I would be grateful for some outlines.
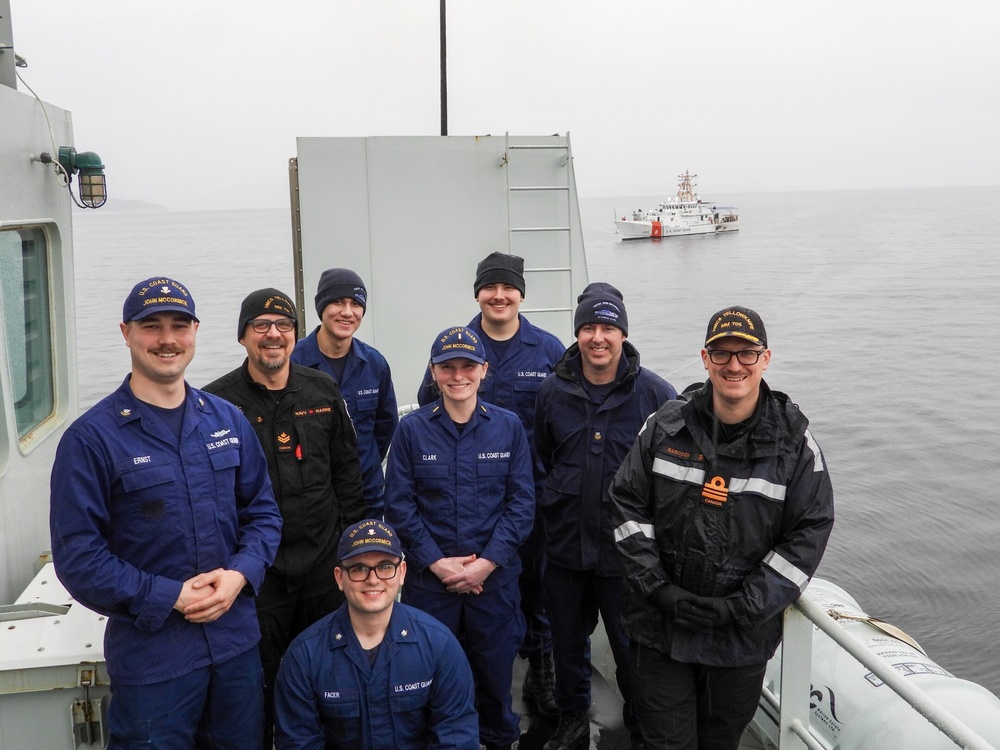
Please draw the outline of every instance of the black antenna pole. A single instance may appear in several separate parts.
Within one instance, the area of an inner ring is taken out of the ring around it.
[[[440,84],[441,96],[441,136],[448,136],[447,95],[447,56],[446,33],[446,0],[440,0],[440,72],[441,80]]]

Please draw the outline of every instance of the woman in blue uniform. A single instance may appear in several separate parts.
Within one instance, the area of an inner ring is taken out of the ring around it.
[[[479,400],[477,393],[488,367],[480,335],[462,326],[439,333],[431,349],[431,373],[441,397],[404,418],[400,423],[388,459],[385,512],[387,521],[399,531],[410,572],[402,596],[403,601],[428,612],[450,628],[463,644],[475,677],[481,741],[488,749],[507,748],[520,739],[519,720],[513,710],[510,690],[513,662],[524,631],[517,580],[522,567],[516,550],[531,531],[534,517],[534,495],[531,457],[523,426],[514,413]]]

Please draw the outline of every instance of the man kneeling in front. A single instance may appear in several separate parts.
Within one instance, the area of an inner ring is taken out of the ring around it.
[[[334,576],[347,601],[334,612],[311,625],[294,640],[282,660],[275,691],[276,746],[278,750],[370,749],[479,750],[478,726],[471,669],[459,643],[450,630],[425,613],[396,601],[407,571],[398,538],[392,526],[370,518],[350,526],[341,537]]]

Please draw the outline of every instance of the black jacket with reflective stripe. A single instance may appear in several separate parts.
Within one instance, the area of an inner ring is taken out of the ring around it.
[[[808,429],[808,420],[787,397],[761,384],[761,399],[753,426],[728,443],[716,445],[698,412],[712,402],[711,385],[707,383],[664,405],[652,416],[615,477],[611,490],[617,544],[625,567],[623,626],[630,638],[684,662],[723,666],[745,666],[769,660],[781,638],[781,613],[798,597],[818,567],[834,522],[833,491],[823,455]],[[736,620],[725,627],[701,630],[674,626],[650,600],[652,592],[669,582],[700,596],[726,597]]]

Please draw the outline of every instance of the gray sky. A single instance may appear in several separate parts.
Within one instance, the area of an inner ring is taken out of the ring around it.
[[[449,130],[452,135],[572,133],[578,189],[583,196],[623,196],[674,193],[678,171],[696,171],[705,194],[795,190],[1000,184],[1000,44],[1000,3],[995,0],[850,0],[820,4],[799,1],[682,3],[663,0],[576,1],[536,0],[450,0],[448,10]],[[440,133],[438,0],[174,0],[154,3],[129,0],[12,0],[15,48],[30,65],[20,73],[42,98],[73,111],[77,150],[97,151],[107,166],[109,192],[115,197],[148,201],[177,210],[287,206],[287,159],[294,155],[296,136],[435,135]]]

